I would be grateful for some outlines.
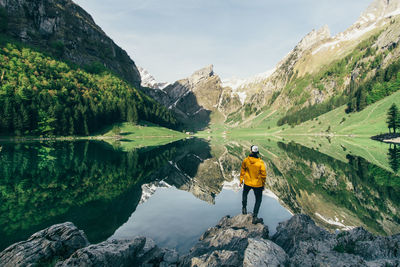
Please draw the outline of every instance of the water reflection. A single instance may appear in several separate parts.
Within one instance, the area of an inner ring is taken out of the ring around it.
[[[329,229],[344,229],[359,226],[363,226],[373,232],[381,234],[392,234],[400,232],[400,221],[399,217],[400,203],[400,176],[372,164],[360,157],[347,155],[348,162],[341,161],[309,148],[293,143],[278,143],[278,150],[270,147],[270,151],[278,154],[280,158],[270,157],[267,162],[272,173],[268,182],[271,190],[275,192],[288,208],[295,213],[307,213],[320,224]]]
[[[198,149],[200,155],[205,157],[209,156],[210,148],[207,142],[200,140],[187,140],[156,148],[147,148],[126,152],[117,151],[102,143],[88,142],[20,143],[3,143],[0,155],[0,198],[1,202],[0,211],[0,235],[4,238],[0,239],[0,250],[14,242],[25,239],[35,232],[56,223],[71,221],[86,232],[91,242],[98,242],[104,240],[114,233],[117,228],[126,221],[134,211],[142,196],[142,185],[150,183],[162,177],[168,176],[173,170],[175,165],[192,150],[186,148]],[[166,179],[170,184],[179,187],[185,186],[190,178],[184,175],[176,175]],[[190,161],[190,168],[196,171],[200,162]]]
[[[193,138],[158,147],[148,147],[125,152],[103,143],[93,142],[15,143],[3,143],[0,153],[0,236],[0,251],[13,242],[25,239],[35,232],[56,223],[71,221],[86,232],[90,241],[96,243],[111,237],[122,238],[143,235],[151,236],[161,245],[177,248],[183,251],[192,245],[205,229],[215,224],[223,216],[228,214],[235,215],[239,213],[241,197],[237,185],[241,161],[247,154],[251,143],[243,140],[233,141],[215,140],[209,141]],[[372,164],[360,156],[349,154],[351,150],[341,144],[338,150],[346,156],[334,157],[295,143],[275,142],[264,140],[253,140],[259,145],[262,156],[267,166],[267,186],[280,200],[265,194],[260,212],[273,232],[277,223],[290,217],[292,213],[307,213],[319,223],[329,229],[344,229],[356,226],[363,226],[374,233],[391,234],[400,232],[400,176],[395,173],[398,169],[399,149],[395,146],[389,148],[389,162],[394,172],[389,171],[389,166],[385,168]],[[317,146],[328,151],[338,140],[328,140],[324,146]]]
[[[394,172],[395,173],[397,173],[400,167],[400,148],[395,144],[390,144],[390,146],[388,152],[388,157],[390,166]]]

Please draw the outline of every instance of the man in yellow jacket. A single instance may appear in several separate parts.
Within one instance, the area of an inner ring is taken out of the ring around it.
[[[262,219],[257,218],[262,199],[262,192],[264,189],[266,178],[266,170],[264,162],[259,158],[259,151],[257,146],[253,145],[251,147],[251,153],[248,157],[243,160],[241,168],[240,179],[240,185],[241,187],[244,181],[244,186],[242,198],[242,213],[247,215],[247,197],[250,190],[253,189],[255,196],[256,201],[254,206],[253,215],[253,223],[262,222]]]

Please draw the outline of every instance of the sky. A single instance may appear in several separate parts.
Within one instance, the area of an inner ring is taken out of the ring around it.
[[[97,24],[121,47],[127,52],[137,65],[147,69],[159,82],[172,82],[189,76],[195,71],[211,64],[215,65],[213,71],[223,79],[233,78],[246,78],[273,69],[280,60],[289,53],[306,34],[325,25],[329,26],[332,36],[343,31],[356,21],[372,0],[286,0],[280,1],[262,0],[90,0],[73,0],[92,15]]]

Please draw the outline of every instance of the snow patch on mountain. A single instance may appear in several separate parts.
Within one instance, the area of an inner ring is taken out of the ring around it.
[[[142,188],[142,195],[139,204],[143,204],[145,202],[155,193],[158,188],[169,188],[172,186],[170,185],[164,181],[157,181],[149,184],[143,184],[141,188]]]
[[[145,69],[141,67],[138,67],[139,72],[141,77],[141,85],[142,87],[146,87],[154,89],[163,89],[170,84],[166,82],[159,82]]]
[[[391,17],[395,16],[400,15],[400,0],[376,0],[364,11],[356,22],[344,32],[338,34],[326,42],[315,48],[312,53],[313,55],[323,50],[333,49],[340,45],[342,42],[355,40],[361,37],[365,34],[386,23],[384,20]]]
[[[235,77],[234,77],[227,79],[222,80],[222,86],[225,87],[229,87],[232,89],[232,96],[234,95],[233,94],[237,94],[242,104],[243,105],[246,99],[247,95],[246,91],[244,90],[246,86],[260,82],[267,79],[269,77],[275,72],[276,68],[273,69],[262,73],[260,73],[255,75],[251,77],[246,79],[242,79]]]

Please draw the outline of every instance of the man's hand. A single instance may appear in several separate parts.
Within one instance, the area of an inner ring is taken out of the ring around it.
[[[239,186],[240,187],[242,187],[242,181],[240,181]]]

